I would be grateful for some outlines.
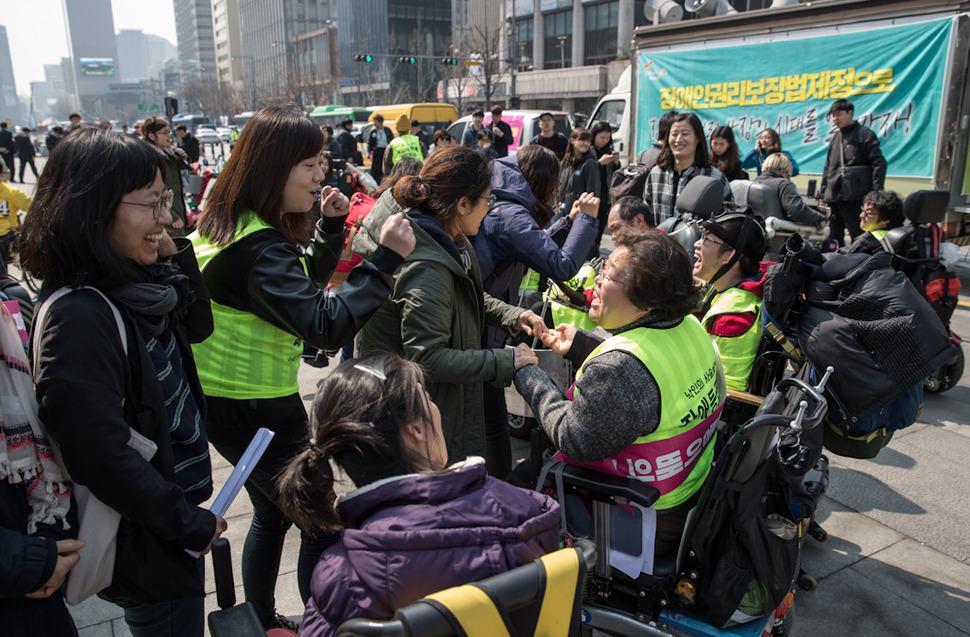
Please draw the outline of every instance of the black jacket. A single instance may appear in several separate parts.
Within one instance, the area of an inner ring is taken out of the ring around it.
[[[509,146],[513,141],[512,131],[508,123],[504,121],[493,122],[487,126],[488,130],[492,132],[493,127],[497,127],[504,133],[500,136],[493,133],[492,148],[496,153],[499,158],[507,156],[508,152]]]
[[[26,159],[34,157],[36,154],[32,141],[29,135],[21,132],[14,137],[14,143],[16,147],[17,156],[22,159]]]
[[[8,129],[0,129],[0,148],[8,150],[10,152],[15,152],[15,147],[13,139],[13,133]]]
[[[367,144],[368,152],[372,152],[378,148],[378,131],[376,127],[370,131]],[[385,126],[382,130],[385,132],[385,138],[388,146],[395,136],[391,129]]]
[[[5,480],[0,480],[0,616],[3,626],[3,634],[7,637],[55,637],[78,634],[59,590],[47,599],[29,599],[22,596],[42,588],[53,574],[57,559],[56,540],[61,538],[52,534],[46,529],[33,536],[25,536],[28,514],[23,484],[11,485]],[[76,532],[76,522],[72,522],[72,532]]]
[[[872,181],[871,190],[883,190],[887,167],[887,163],[880,150],[879,141],[873,131],[857,122],[854,122],[845,128],[838,131],[831,140],[824,168],[820,188],[823,200],[827,202],[839,201],[843,200],[839,191],[841,182],[840,173],[843,151],[846,166],[872,166]]]
[[[62,452],[64,463],[74,481],[87,486],[100,500],[123,515],[118,537],[119,556],[138,525],[180,548],[203,550],[213,538],[216,522],[214,514],[187,501],[175,478],[169,422],[161,386],[145,344],[147,340],[126,308],[116,303],[126,326],[128,345],[126,356],[111,309],[96,291],[81,289],[62,298],[50,308],[43,333],[32,335],[41,339],[35,380],[40,416]],[[207,295],[189,242],[177,239],[181,251],[172,258],[190,279],[188,312],[173,330],[182,359],[184,371],[195,401],[204,414],[204,397],[196,374],[190,343],[203,341],[212,331],[213,323]],[[128,599],[129,590],[123,582],[138,576],[125,569],[132,566],[121,559],[115,564],[115,581],[103,593],[107,598]],[[129,426],[155,442],[159,449],[149,463],[128,445]],[[54,290],[43,290],[42,299]]]
[[[820,371],[830,364],[835,370],[827,388],[827,394],[835,398],[829,410],[841,412],[839,420],[851,427],[890,404],[955,355],[956,351],[936,314],[904,274],[890,267],[891,255],[886,251],[871,256],[861,253],[847,255],[835,254],[813,272],[808,283],[798,327],[798,343],[810,362]]]
[[[200,146],[198,138],[194,137],[191,133],[187,133],[184,137],[179,140],[178,144],[187,154],[190,162],[195,163],[199,161],[200,155]]]
[[[391,250],[379,246],[371,258],[352,269],[346,281],[332,294],[324,289],[336,267],[343,244],[345,217],[322,217],[306,259],[309,278],[303,268],[301,250],[273,228],[255,232],[225,248],[206,265],[204,275],[205,284],[213,301],[251,314],[321,349],[335,349],[351,342],[359,329],[390,294],[393,285],[392,274],[404,259]]]
[[[360,163],[359,158],[359,153],[356,140],[351,132],[345,129],[341,129],[341,132],[336,136],[336,140],[340,148],[340,156],[348,161],[352,163]]]

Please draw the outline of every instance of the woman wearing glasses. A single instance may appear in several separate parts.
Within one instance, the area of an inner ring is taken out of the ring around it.
[[[100,595],[122,607],[133,636],[166,634],[203,635],[203,561],[186,555],[184,549],[207,552],[210,543],[226,529],[226,521],[199,506],[213,492],[208,445],[202,423],[205,405],[189,343],[201,341],[212,332],[212,314],[191,246],[183,239],[172,240],[164,231],[171,220],[171,198],[164,184],[165,169],[155,151],[144,142],[108,131],[80,130],[66,137],[53,152],[38,184],[38,192],[20,235],[21,265],[44,282],[33,327],[35,381],[40,413],[73,481],[90,489],[91,494],[121,514],[112,582]],[[132,437],[156,448],[146,459],[128,443]]]
[[[375,253],[379,229],[387,218],[407,211],[415,235],[416,249],[396,271],[393,293],[362,329],[356,342],[359,356],[382,352],[396,353],[421,365],[429,375],[428,392],[440,409],[449,463],[460,461],[468,455],[485,455],[485,438],[483,384],[509,385],[514,370],[537,360],[528,347],[482,349],[483,327],[492,326],[514,332],[546,329],[538,315],[507,304],[485,293],[477,259],[468,237],[478,233],[480,224],[489,210],[491,172],[488,160],[466,147],[453,147],[438,152],[428,157],[419,176],[405,176],[379,198],[354,240],[354,251],[366,258]]]
[[[544,344],[576,364],[579,371],[569,399],[537,365],[524,368],[515,375],[515,386],[531,407],[541,425],[565,461],[607,474],[639,478],[659,488],[661,495],[654,507],[657,515],[655,548],[658,555],[676,551],[687,516],[711,467],[714,447],[711,443],[725,397],[717,355],[709,337],[691,313],[700,295],[694,284],[689,257],[685,250],[665,233],[622,230],[614,238],[616,245],[596,281],[589,317],[613,336],[604,341],[584,330],[562,324],[542,337]]]
[[[165,176],[165,185],[173,194],[171,210],[172,221],[168,229],[169,234],[174,237],[184,236],[188,233],[182,176],[182,171],[191,170],[188,156],[182,148],[177,147],[173,141],[173,133],[167,120],[161,117],[148,117],[140,128],[143,139],[147,141],[155,148],[166,167]]]
[[[211,300],[215,328],[212,336],[193,348],[209,409],[205,427],[212,445],[229,461],[237,464],[259,427],[267,427],[276,434],[245,486],[254,510],[243,553],[242,572],[245,594],[267,629],[288,624],[286,619],[275,614],[275,588],[285,536],[292,523],[281,512],[275,481],[277,473],[301,450],[307,436],[307,417],[297,381],[304,341],[317,349],[336,350],[352,341],[357,330],[391,292],[391,273],[413,249],[415,239],[407,222],[398,214],[377,228],[380,244],[371,259],[353,268],[338,292],[329,295],[325,289],[342,252],[349,200],[328,185],[321,190],[321,219],[312,226],[309,214],[324,174],[321,159],[323,137],[318,126],[293,106],[263,108],[247,123],[198,220],[198,232],[191,236]],[[311,573],[322,550],[336,538],[316,536],[303,529],[297,577],[305,601]]]

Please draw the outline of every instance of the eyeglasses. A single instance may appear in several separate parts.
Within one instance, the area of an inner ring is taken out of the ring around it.
[[[862,208],[860,216],[869,217],[878,217],[879,213],[878,209],[868,209]]]
[[[150,204],[128,201],[122,201],[119,203],[148,207],[153,208],[153,219],[158,220],[163,210],[171,213],[173,201],[174,192],[170,189],[162,193],[156,201]]]
[[[621,285],[625,284],[625,280],[624,280],[610,276],[605,270],[600,271],[600,276],[602,280],[607,281],[611,281],[617,283]]]
[[[497,196],[495,194],[491,194],[488,198],[487,205],[488,209],[489,209],[493,208],[497,200]],[[479,197],[480,200],[483,197]]]
[[[713,239],[710,233],[704,233],[701,237],[701,241],[703,245],[710,244],[720,246],[726,245],[723,242]]]

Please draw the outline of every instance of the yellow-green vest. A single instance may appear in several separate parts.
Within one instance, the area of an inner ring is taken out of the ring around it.
[[[214,331],[204,342],[192,346],[200,381],[206,395],[235,399],[255,399],[276,398],[294,394],[299,390],[297,378],[303,348],[301,339],[263,320],[252,313],[239,310],[211,301],[214,324]],[[210,244],[209,239],[196,232],[190,236],[200,268],[204,270],[208,262],[226,247]],[[252,212],[241,217],[232,244],[257,231],[271,227]]]
[[[559,289],[551,282],[544,295],[549,302],[554,325],[567,324],[590,331],[596,330],[596,323],[589,318],[588,311],[581,310],[558,302],[554,300],[555,292]],[[580,269],[575,276],[564,284],[574,290],[580,288],[585,291],[592,288],[595,284],[596,272],[592,265],[586,263]]]
[[[882,241],[882,240],[888,233],[890,229],[878,229],[876,230],[869,231],[871,235],[873,235],[878,241]]]
[[[757,353],[762,331],[760,311],[762,300],[752,292],[733,287],[718,294],[702,320],[704,327],[710,332],[711,327],[716,318],[723,315],[753,313],[756,318],[748,330],[738,336],[725,336],[711,335],[718,348],[722,362],[728,388],[745,392]]]
[[[391,164],[394,165],[403,157],[412,157],[423,161],[423,155],[419,138],[410,134],[406,134],[398,137],[390,142],[389,147],[391,154]]]
[[[661,411],[657,429],[649,435],[638,438],[628,448],[609,458],[593,463],[575,463],[608,474],[635,478],[657,487],[662,493],[655,505],[656,510],[672,508],[688,500],[702,485],[711,468],[717,423],[725,398],[719,362],[713,345],[707,333],[694,316],[687,316],[675,327],[663,329],[645,327],[633,329],[610,338],[592,352],[578,372],[575,393],[579,393],[579,381],[587,364],[602,353],[617,350],[630,352],[649,370],[659,387]],[[617,386],[616,390],[620,396],[625,389]]]

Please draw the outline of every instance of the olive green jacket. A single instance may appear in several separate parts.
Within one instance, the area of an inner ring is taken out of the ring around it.
[[[430,385],[426,388],[440,410],[450,463],[458,461],[469,455],[485,455],[483,383],[487,382],[502,386],[510,385],[513,375],[513,352],[509,349],[482,349],[484,326],[502,327],[511,333],[523,309],[509,305],[484,293],[477,260],[470,244],[466,241],[471,263],[470,274],[428,233],[411,220],[416,240],[415,250],[396,271],[392,294],[358,333],[356,344],[357,356],[364,356],[384,352],[396,353],[421,365],[428,375]],[[381,227],[388,217],[404,210],[388,191],[376,203],[353,242],[353,251],[366,259],[376,250]]]

